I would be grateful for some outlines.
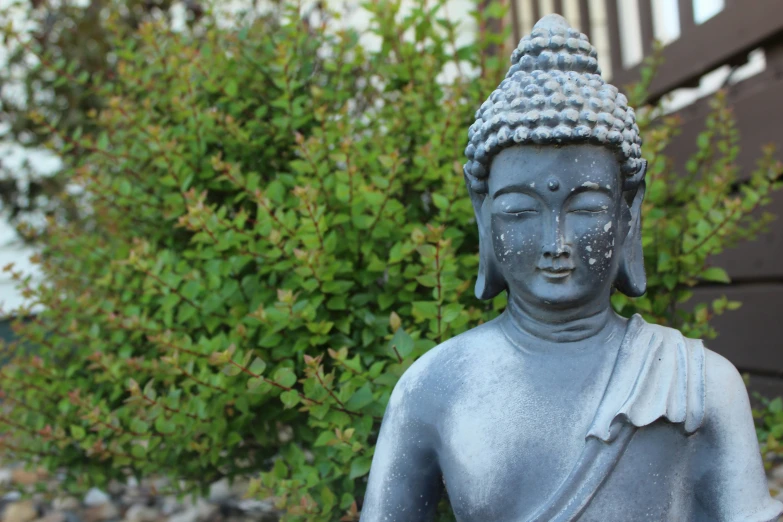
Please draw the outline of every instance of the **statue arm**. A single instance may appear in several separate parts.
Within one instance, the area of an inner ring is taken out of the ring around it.
[[[704,519],[717,522],[767,522],[776,521],[783,510],[783,505],[770,497],[747,393],[743,380],[734,366],[723,357],[706,350],[706,408],[700,449],[696,456],[694,485],[698,507],[702,512]]]
[[[374,455],[360,521],[367,522],[393,521],[398,522],[425,522],[433,520],[441,494],[441,476],[434,444],[436,435],[434,426],[424,413],[426,401],[418,400],[416,391],[411,391],[404,375],[393,391],[383,420]]]

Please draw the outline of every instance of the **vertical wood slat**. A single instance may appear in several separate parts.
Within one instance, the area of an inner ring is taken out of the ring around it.
[[[554,0],[554,12],[561,15],[564,15],[563,2],[563,0]]]
[[[512,20],[512,32],[514,43],[518,43],[521,38],[520,15],[520,8],[518,2],[525,0],[510,0],[510,12]]]
[[[535,24],[541,17],[540,3],[539,0],[529,0],[532,2],[533,24]]]
[[[652,6],[652,0],[638,0],[638,7],[640,19],[642,43],[642,49],[643,57],[646,57],[650,55],[652,51],[654,38],[653,17]]]
[[[606,8],[607,20],[607,27],[609,39],[611,63],[611,70],[613,77],[619,74],[623,69],[621,45],[621,40],[617,0],[604,0]]]
[[[588,0],[579,0],[580,29],[581,32],[590,37],[592,28],[591,25],[590,8],[589,10]]]
[[[694,17],[693,0],[678,0],[678,8],[680,27],[680,38],[695,25]]]

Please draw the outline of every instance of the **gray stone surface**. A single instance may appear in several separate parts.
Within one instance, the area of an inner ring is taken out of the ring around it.
[[[646,168],[634,112],[617,88],[603,82],[592,45],[559,15],[549,15],[538,22],[512,55],[512,65],[505,79],[476,113],[476,122],[469,128],[464,174],[479,230],[480,246],[476,297],[487,300],[507,291],[508,307],[498,318],[442,343],[415,362],[393,390],[382,424],[361,517],[362,522],[408,522],[433,520],[440,497],[446,493],[458,521],[567,522],[687,521],[692,522],[768,522],[779,519],[783,504],[770,497],[746,390],[740,374],[727,360],[674,329],[648,323],[639,315],[626,319],[612,312],[610,297],[615,290],[635,298],[647,290],[641,242],[641,214]]]

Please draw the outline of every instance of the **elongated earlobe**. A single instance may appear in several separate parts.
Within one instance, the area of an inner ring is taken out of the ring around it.
[[[475,290],[475,294],[478,299],[487,300],[492,299],[506,289],[506,284],[496,265],[494,253],[489,235],[481,232],[482,227],[479,223],[480,237],[479,250],[479,266]]]
[[[615,283],[615,287],[624,294],[630,297],[638,297],[644,294],[646,290],[646,275],[644,265],[644,259],[641,234],[641,209],[646,187],[646,183],[644,178],[646,169],[646,162],[643,162],[639,174],[635,175],[632,201],[629,203],[630,221],[627,234],[623,241],[618,273]]]
[[[496,261],[489,228],[490,217],[488,209],[483,208],[487,194],[479,194],[471,189],[469,181],[467,179],[469,191],[479,232],[479,266],[475,290],[475,295],[478,299],[487,300],[492,299],[506,289],[506,283],[496,265]]]

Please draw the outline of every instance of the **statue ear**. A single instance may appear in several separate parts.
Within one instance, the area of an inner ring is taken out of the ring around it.
[[[506,289],[506,283],[498,268],[491,239],[489,209],[485,204],[488,194],[479,194],[472,189],[468,180],[468,189],[473,206],[479,234],[479,266],[475,290],[475,295],[478,299],[487,300],[492,299]]]
[[[624,188],[625,198],[628,203],[630,216],[626,235],[622,247],[618,273],[615,283],[615,287],[624,294],[630,297],[638,297],[644,294],[646,290],[646,278],[641,236],[641,209],[646,187],[645,177],[647,163],[642,159],[640,169],[635,175],[625,181]]]

